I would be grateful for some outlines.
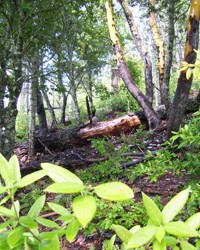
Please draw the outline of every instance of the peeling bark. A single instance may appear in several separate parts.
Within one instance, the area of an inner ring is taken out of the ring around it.
[[[155,14],[154,9],[154,0],[149,0],[149,9],[150,9],[149,13],[149,17],[150,25],[154,42],[158,52],[158,62],[159,80],[160,90],[162,90],[163,81],[164,79],[165,58],[164,43],[160,35],[159,29],[157,23]],[[161,92],[161,104],[165,104],[164,102],[165,98],[163,95],[162,91]]]
[[[120,3],[123,8],[129,27],[133,38],[135,41],[137,49],[144,63],[145,84],[146,90],[146,96],[150,103],[154,102],[153,101],[153,89],[152,70],[152,63],[149,54],[144,47],[141,39],[136,25],[134,21],[133,15],[128,4],[126,0],[119,0]]]
[[[188,79],[186,79],[186,72],[181,72],[178,80],[178,84],[174,97],[171,107],[170,112],[169,121],[167,131],[167,139],[171,138],[172,132],[173,131],[178,131],[179,128],[181,124],[183,116],[186,106],[189,94],[192,84],[192,76]],[[185,61],[191,64],[194,64],[196,60],[196,53],[193,49],[197,50],[198,49],[199,39],[199,31],[200,9],[200,0],[192,0],[190,10],[190,12],[187,25],[187,35],[185,48],[184,55],[184,61]]]
[[[110,35],[111,40],[112,40],[114,52],[116,56],[117,60],[117,65],[119,69],[122,78],[127,88],[132,95],[136,100],[138,103],[142,108],[145,114],[148,121],[149,127],[150,129],[154,129],[158,127],[160,123],[160,120],[148,99],[147,98],[138,88],[134,82],[132,78],[125,62],[125,61],[121,47],[121,45],[117,35],[117,33],[114,21],[114,17],[111,3],[110,2],[106,2],[108,24]]]

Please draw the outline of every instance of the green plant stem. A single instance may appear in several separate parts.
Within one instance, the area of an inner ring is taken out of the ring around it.
[[[37,241],[42,242],[42,240],[36,235],[30,230],[32,229],[27,228],[28,230]]]
[[[17,221],[19,221],[19,216],[17,212],[17,211],[14,201],[14,196],[11,188],[9,191],[11,198],[11,203],[14,209],[16,216]]]

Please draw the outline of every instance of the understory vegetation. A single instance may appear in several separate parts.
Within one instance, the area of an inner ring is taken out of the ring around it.
[[[124,244],[120,247],[114,240],[116,236],[104,242],[103,249],[163,249],[167,246],[183,250],[198,249],[200,245],[198,238],[200,201],[199,169],[200,157],[199,151],[200,147],[200,112],[196,112],[190,119],[168,142],[161,145],[159,150],[155,152],[149,150],[145,151],[145,147],[152,133],[141,126],[133,133],[128,136],[122,135],[114,140],[108,138],[96,139],[91,140],[92,146],[104,161],[91,164],[88,168],[77,170],[75,175],[55,165],[44,163],[41,170],[22,178],[18,170],[13,171],[11,180],[8,179],[10,175],[6,168],[19,166],[16,160],[13,156],[8,164],[1,156],[1,162],[5,167],[0,169],[4,182],[1,188],[1,193],[7,192],[7,196],[2,197],[0,209],[1,215],[4,221],[1,225],[0,249],[22,249],[22,245],[27,249],[49,249],[55,246],[60,249],[59,238],[65,237],[72,243],[80,229],[85,236],[96,233],[115,232]],[[186,186],[178,186],[176,191],[182,191],[169,206],[161,203],[161,197],[155,195],[150,198],[144,195],[138,199],[131,199],[132,195],[142,193],[131,184],[144,176],[151,182],[157,182],[161,176],[167,173],[173,173],[181,177],[188,176]],[[129,156],[134,152],[145,153],[145,158],[141,163],[128,167],[122,164],[129,162]],[[155,225],[148,222],[148,218],[159,211],[165,211],[166,222],[155,222]],[[40,217],[40,213],[44,214],[53,211],[61,216],[54,221]],[[53,232],[40,232],[39,225],[49,228]],[[163,229],[155,234],[155,228],[161,223]],[[144,240],[140,234],[140,230],[149,236]],[[176,224],[166,217],[171,213]],[[138,231],[138,240],[135,244],[135,235]],[[65,187],[59,183],[70,184]],[[192,226],[194,231],[187,232]],[[23,192],[15,192],[20,188]],[[125,183],[129,186],[119,186]],[[11,206],[7,202],[11,199]],[[81,216],[86,213],[86,218]],[[187,238],[192,238],[188,243]],[[185,220],[187,225],[182,224]],[[108,184],[112,186],[101,186]],[[43,190],[47,195],[46,199]],[[81,193],[78,197],[76,193]],[[92,210],[88,209],[91,205]]]

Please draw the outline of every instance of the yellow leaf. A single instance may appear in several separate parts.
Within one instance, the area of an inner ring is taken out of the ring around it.
[[[186,71],[186,79],[189,80],[193,73],[193,70],[191,68],[187,68],[189,69]]]

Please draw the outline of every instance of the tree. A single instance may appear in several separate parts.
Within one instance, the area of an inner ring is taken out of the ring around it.
[[[152,65],[151,60],[149,54],[147,50],[143,45],[143,43],[139,34],[137,26],[134,21],[134,18],[129,6],[126,0],[119,0],[120,3],[124,11],[126,18],[128,24],[133,38],[134,38],[136,45],[138,51],[144,63],[145,80],[146,92],[146,96],[150,103],[154,102],[153,101],[153,89],[152,70]]]
[[[171,107],[171,109],[169,117],[169,122],[167,130],[167,139],[171,138],[172,132],[173,131],[178,131],[179,128],[182,121],[183,115],[185,110],[186,104],[192,84],[192,79],[193,79],[192,75],[188,80],[186,76],[186,71],[181,71],[178,81],[178,84],[174,97]],[[184,54],[184,59],[187,63],[194,64],[196,60],[196,53],[197,52],[193,51],[198,49],[199,37],[199,31],[200,9],[200,0],[192,0],[191,3],[190,11],[187,24],[187,33],[185,49]]]
[[[112,1],[107,1],[106,4],[107,13],[108,25],[110,33],[110,37],[112,41],[114,51],[116,55],[117,61],[117,65],[119,68],[120,73],[123,80],[125,84],[129,91],[132,95],[137,101],[142,108],[147,118],[150,129],[154,129],[158,127],[160,123],[160,120],[154,109],[153,109],[151,104],[147,98],[138,88],[135,84],[126,65],[123,53],[121,47],[119,39],[117,35],[116,27],[115,26],[113,13],[112,6]]]
[[[0,29],[0,95],[0,151],[5,157],[9,158],[12,153],[12,148],[14,143],[15,129],[15,122],[17,114],[17,99],[20,93],[23,81],[22,61],[23,59],[25,47],[25,27],[27,23],[27,12],[23,10],[23,1],[0,1],[1,8],[0,13],[1,24]]]

